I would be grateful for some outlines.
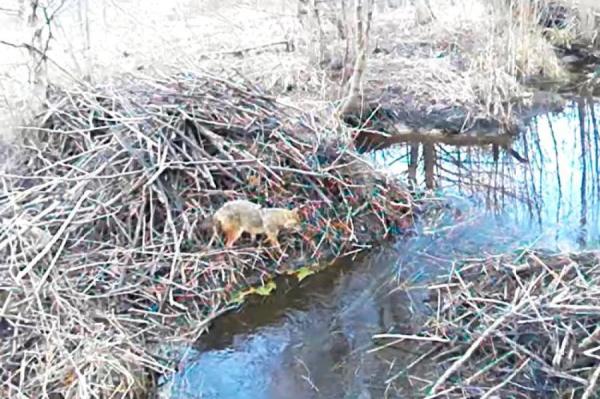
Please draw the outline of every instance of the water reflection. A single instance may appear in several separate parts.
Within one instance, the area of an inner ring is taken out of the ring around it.
[[[484,147],[462,147],[443,145],[406,145],[380,151],[374,156],[378,162],[395,171],[406,174],[414,183],[469,197],[477,204],[484,204],[490,212],[504,218],[506,222],[518,224],[529,238],[541,240],[547,245],[567,250],[597,246],[600,240],[599,207],[600,140],[596,115],[600,109],[593,99],[578,98],[574,100],[561,112],[534,117],[523,134],[519,135],[509,150],[492,145]]]

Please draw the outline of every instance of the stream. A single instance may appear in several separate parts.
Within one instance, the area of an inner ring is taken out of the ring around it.
[[[387,332],[411,334],[416,332],[428,313],[428,291],[424,287],[433,277],[446,271],[457,259],[483,256],[529,247],[566,251],[600,247],[599,205],[600,141],[596,117],[600,107],[589,101],[575,98],[561,113],[543,114],[532,119],[526,131],[515,139],[512,149],[528,162],[521,162],[507,151],[483,147],[456,147],[436,144],[433,162],[436,191],[453,205],[420,221],[413,237],[353,259],[342,259],[329,268],[298,283],[295,279],[277,279],[277,291],[269,297],[252,297],[240,309],[215,320],[210,330],[192,347],[184,349],[178,372],[163,382],[158,396],[181,399],[371,398],[403,398],[422,397],[418,389],[427,384],[419,377],[436,365],[423,362],[413,368],[409,365],[422,354],[416,352],[414,343],[403,341],[387,348],[372,335]],[[419,186],[426,180],[422,156],[415,158],[416,150],[408,145],[401,145],[370,155],[376,164],[391,172],[409,176]]]

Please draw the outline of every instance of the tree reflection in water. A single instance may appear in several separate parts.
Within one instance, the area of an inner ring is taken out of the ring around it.
[[[530,119],[526,130],[516,137],[509,151],[494,145],[480,146],[453,146],[442,144],[406,144],[379,151],[374,155],[377,161],[398,172],[405,173],[413,185],[442,189],[447,193],[456,193],[483,205],[494,214],[506,217],[508,221],[529,227],[532,233],[547,234],[556,242],[575,241],[582,247],[596,246],[599,241],[599,207],[600,139],[598,129],[597,113],[600,107],[592,98],[576,98],[560,113],[543,114]]]

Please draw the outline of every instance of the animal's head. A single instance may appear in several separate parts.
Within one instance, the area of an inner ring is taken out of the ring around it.
[[[298,208],[294,208],[294,209],[288,211],[287,219],[286,217],[285,227],[289,229],[294,229],[298,230],[300,228],[301,222],[301,216]]]

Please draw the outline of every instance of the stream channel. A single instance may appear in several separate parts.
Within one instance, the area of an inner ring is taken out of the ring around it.
[[[527,128],[513,143],[513,149],[529,162],[521,162],[506,151],[493,151],[491,147],[457,147],[437,145],[435,149],[435,181],[439,195],[453,203],[451,207],[419,221],[412,237],[354,259],[343,259],[319,274],[310,276],[299,283],[294,279],[279,279],[275,293],[267,297],[253,297],[239,309],[217,319],[209,330],[193,347],[186,349],[178,371],[160,387],[160,396],[177,399],[382,398],[405,398],[422,397],[418,390],[428,383],[422,379],[425,370],[436,366],[424,363],[403,372],[419,355],[408,340],[384,348],[385,341],[374,340],[372,335],[386,332],[415,334],[428,313],[426,284],[435,276],[444,273],[455,260],[467,257],[480,257],[528,247],[565,251],[598,248],[600,241],[599,173],[600,141],[596,117],[600,112],[600,107],[589,100],[574,98],[561,113],[546,113],[531,119]],[[370,154],[374,162],[389,171],[409,175],[410,149],[407,144]],[[415,176],[419,185],[425,179],[420,163]]]

